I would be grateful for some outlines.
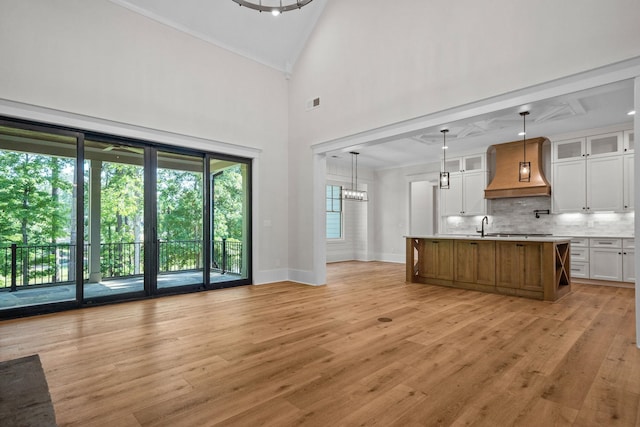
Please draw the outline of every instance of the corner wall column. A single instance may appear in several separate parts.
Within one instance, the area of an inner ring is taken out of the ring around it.
[[[89,241],[90,245],[89,258],[89,282],[94,283],[100,282],[102,278],[100,265],[101,219],[101,179],[102,161],[95,160],[91,160],[90,165],[90,195],[89,218]]]

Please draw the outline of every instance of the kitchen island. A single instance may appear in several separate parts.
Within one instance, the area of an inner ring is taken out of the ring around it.
[[[406,282],[446,286],[553,301],[571,291],[570,265],[570,239],[564,238],[529,236],[479,236],[432,235],[428,236],[406,236]]]

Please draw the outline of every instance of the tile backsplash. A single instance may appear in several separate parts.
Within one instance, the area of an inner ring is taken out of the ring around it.
[[[559,236],[597,236],[628,237],[634,235],[634,213],[600,213],[584,214],[580,213],[540,215],[540,219],[535,217],[534,210],[551,210],[551,199],[547,197],[527,197],[525,198],[513,198],[497,199],[488,201],[489,223],[484,230],[489,232],[547,233]],[[467,217],[452,216],[443,218],[441,234],[475,234],[476,230],[480,228],[481,216]]]

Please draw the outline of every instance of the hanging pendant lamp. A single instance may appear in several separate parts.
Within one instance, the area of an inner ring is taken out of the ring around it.
[[[448,171],[446,171],[446,151],[448,148],[446,144],[446,133],[450,130],[446,129],[442,129],[441,131],[443,134],[443,167],[440,173],[440,178],[439,185],[441,189],[450,189],[450,175]]]
[[[530,182],[531,176],[531,163],[526,160],[526,117],[530,113],[527,111],[518,113],[523,117],[523,160],[519,164],[519,182]]]
[[[358,152],[350,152],[351,156],[351,188],[342,188],[342,199],[347,200],[363,202],[368,202],[368,197],[367,192],[362,190],[358,190],[358,186],[357,179],[358,181],[357,160]]]

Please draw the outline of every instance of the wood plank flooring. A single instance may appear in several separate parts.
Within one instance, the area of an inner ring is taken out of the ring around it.
[[[342,426],[371,425],[394,426],[510,426],[629,426],[640,425],[640,350],[636,349],[634,289],[575,284],[572,293],[554,303],[418,284],[405,284],[404,264],[348,262],[328,265],[328,286],[316,287],[287,283],[238,288],[99,307],[55,314],[0,322],[0,361],[38,353],[44,366],[59,426]]]

